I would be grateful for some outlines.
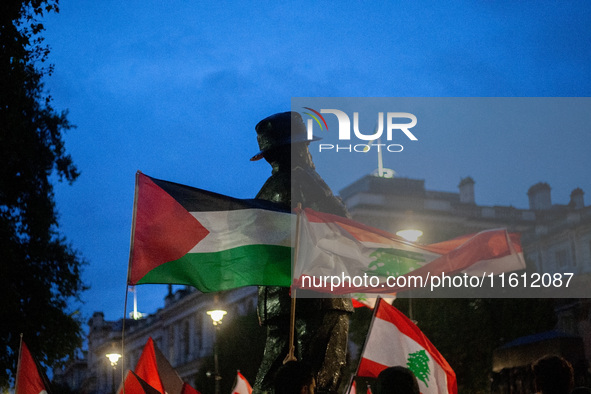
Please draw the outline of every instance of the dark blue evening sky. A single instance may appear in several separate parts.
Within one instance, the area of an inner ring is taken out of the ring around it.
[[[108,320],[122,317],[129,247],[135,171],[241,198],[253,197],[271,172],[265,161],[248,162],[258,149],[253,125],[269,114],[290,110],[291,97],[501,97],[588,96],[591,91],[591,2],[528,1],[314,2],[102,1],[61,1],[59,13],[45,18],[46,38],[56,72],[46,81],[57,109],[69,109],[69,120],[78,127],[65,135],[66,144],[82,174],[72,186],[57,184],[56,193],[62,231],[88,261],[83,278],[91,286],[81,310],[87,318],[96,310],[103,310]],[[493,134],[454,135],[454,130],[439,130],[439,140],[426,135],[414,149],[420,153],[421,164],[406,156],[385,157],[385,164],[407,177],[425,179],[427,188],[454,192],[461,177],[471,175],[476,181],[476,202],[486,205],[511,205],[527,209],[527,189],[536,182],[547,181],[553,188],[553,202],[566,204],[571,190],[578,187],[591,194],[588,156],[591,143],[588,124],[582,131],[558,126],[551,132],[516,135],[515,128],[499,129]],[[139,311],[152,312],[161,307],[165,286],[146,285],[138,287]],[[323,174],[319,165],[319,171],[335,191],[358,178]],[[374,170],[375,161],[358,168],[362,175]],[[506,165],[496,167],[495,158]]]

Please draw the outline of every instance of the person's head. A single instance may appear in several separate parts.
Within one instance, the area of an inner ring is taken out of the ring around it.
[[[271,164],[278,163],[289,163],[292,159],[311,164],[311,157],[308,150],[309,141],[307,137],[307,131],[300,114],[296,112],[284,112],[272,115],[262,120],[255,126],[260,152],[251,158],[251,161],[256,161],[263,158]],[[312,141],[319,140],[315,136]]]
[[[375,386],[375,394],[419,394],[420,392],[417,379],[410,369],[402,366],[395,366],[384,369],[378,376]]]
[[[274,382],[275,394],[315,394],[316,382],[312,370],[307,364],[297,361],[289,361],[277,370]]]
[[[562,357],[556,356],[545,356],[534,363],[533,367],[536,389],[543,394],[551,394],[570,393],[574,384],[574,378],[573,369],[570,363]]]

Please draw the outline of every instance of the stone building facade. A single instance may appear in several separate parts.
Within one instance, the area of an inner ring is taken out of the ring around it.
[[[121,378],[121,361],[125,371],[135,368],[147,340],[151,338],[183,380],[194,386],[196,376],[206,357],[212,354],[215,334],[212,320],[206,312],[218,304],[228,312],[222,323],[226,324],[235,316],[243,316],[256,310],[256,287],[249,287],[213,294],[204,294],[187,285],[173,293],[169,292],[165,299],[165,305],[155,313],[144,318],[112,321],[105,321],[103,312],[95,312],[89,321],[88,344],[85,360],[77,360],[77,364],[86,363],[86,373],[82,376],[69,365],[62,371],[57,371],[55,379],[61,383],[65,383],[77,392],[93,394],[105,394],[113,392],[113,385],[118,386]],[[114,369],[105,355],[112,352],[125,354]],[[121,352],[121,338],[125,322],[125,351]],[[72,375],[75,371],[78,374],[76,380]]]

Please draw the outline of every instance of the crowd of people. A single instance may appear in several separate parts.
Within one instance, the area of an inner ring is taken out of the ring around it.
[[[558,356],[553,355],[543,357],[532,365],[535,382],[535,394],[591,394],[591,389],[587,387],[574,387],[574,373],[571,364],[565,359]],[[297,361],[289,361],[278,370],[274,382],[274,394],[316,394],[316,383],[313,371],[307,364]],[[421,394],[417,379],[410,369],[402,366],[393,366],[385,369],[379,374],[372,388],[373,394]]]
[[[574,388],[574,371],[572,365],[565,359],[559,356],[551,355],[539,359],[532,367],[536,389],[538,394],[591,394],[591,389],[584,387],[580,387]]]
[[[316,394],[316,384],[314,375],[312,369],[304,363],[296,361],[289,361],[279,369],[275,377],[274,394]],[[384,369],[377,378],[373,392],[375,394],[420,394],[419,386],[417,379],[410,369],[400,366],[395,366]]]

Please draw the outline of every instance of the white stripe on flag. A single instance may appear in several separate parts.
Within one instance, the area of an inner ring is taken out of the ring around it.
[[[255,245],[259,244],[285,246],[291,246],[292,232],[292,220],[296,220],[294,215],[287,213],[256,209],[245,209],[241,210],[202,212],[190,212],[210,233],[189,251],[189,253],[206,253],[217,252],[247,245]]]
[[[311,222],[303,215],[299,252],[295,275],[296,278],[306,275],[320,277],[333,275],[360,276],[371,273],[370,265],[376,258],[370,255],[379,248],[392,249],[415,253],[426,261],[419,264],[424,265],[442,255],[434,253],[406,242],[386,239],[382,237],[386,243],[367,242],[358,240],[340,226],[330,222]]]
[[[371,332],[368,338],[363,357],[370,360],[385,366],[402,366],[407,367],[408,355],[425,350],[423,347],[409,337],[401,333],[395,325],[379,318],[375,318],[373,324]],[[430,354],[426,352],[429,358],[428,363],[430,374],[429,379],[425,382],[418,380],[419,385],[422,394],[430,394],[447,393],[447,378],[445,372],[432,358]]]

